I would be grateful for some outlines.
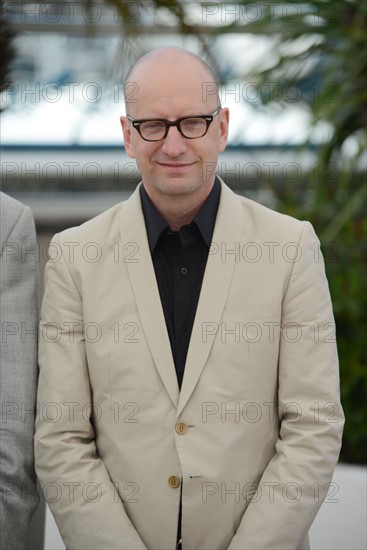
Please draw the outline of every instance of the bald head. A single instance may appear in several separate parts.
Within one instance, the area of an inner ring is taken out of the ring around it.
[[[204,102],[207,102],[210,98],[214,98],[216,104],[220,103],[216,76],[211,68],[205,61],[195,54],[189,51],[176,47],[164,47],[149,52],[143,56],[132,66],[127,75],[124,84],[124,93],[126,106],[129,111],[133,104],[138,102],[139,89],[146,84],[152,83],[157,78],[164,72],[168,78],[171,74],[172,79],[167,78],[169,85],[172,81],[172,93],[174,93],[174,78],[179,76],[182,80],[189,74],[196,74],[197,78],[201,83],[201,93]],[[163,86],[167,87],[167,79],[161,80]]]
[[[187,50],[176,47],[163,47],[149,52],[140,58],[130,69],[126,77],[125,82],[133,81],[135,71],[142,67],[147,63],[160,63],[171,60],[174,63],[179,63],[186,59],[190,60],[194,64],[199,64],[206,73],[208,80],[216,84],[217,80],[213,70],[211,68],[205,61],[195,54]]]

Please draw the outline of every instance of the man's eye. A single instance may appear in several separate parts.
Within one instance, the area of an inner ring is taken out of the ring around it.
[[[192,119],[186,119],[184,122],[185,127],[192,127],[199,126],[206,123],[201,119],[195,118]]]
[[[162,123],[157,121],[157,122],[151,121],[153,122],[148,122],[143,124],[142,127],[143,130],[146,131],[152,132],[157,131],[161,131],[164,126]]]

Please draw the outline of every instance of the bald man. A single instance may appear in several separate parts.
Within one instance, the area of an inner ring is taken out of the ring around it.
[[[303,549],[308,547],[307,531],[327,493],[340,448],[343,415],[339,400],[338,364],[329,291],[315,233],[310,224],[277,213],[233,193],[215,173],[218,157],[227,144],[229,112],[221,106],[211,69],[194,54],[175,48],[165,48],[148,53],[132,68],[125,83],[127,115],[121,118],[125,149],[136,161],[143,179],[131,197],[91,221],[54,236],[53,244],[59,255],[47,265],[45,292],[41,315],[39,403],[40,413],[36,433],[36,463],[40,482],[68,549],[234,550]]]

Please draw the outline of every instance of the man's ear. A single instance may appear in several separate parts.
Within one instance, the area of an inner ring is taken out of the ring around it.
[[[132,142],[131,137],[132,133],[131,132],[130,125],[129,121],[126,116],[120,116],[120,121],[123,133],[124,139],[124,143],[125,149],[127,153],[130,158],[135,158]]]
[[[228,137],[229,115],[229,109],[227,108],[222,108],[220,112],[218,113],[220,122],[219,127],[219,151],[222,152],[225,150],[227,143]]]

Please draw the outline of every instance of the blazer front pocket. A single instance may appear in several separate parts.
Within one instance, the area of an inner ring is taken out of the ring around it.
[[[220,357],[227,378],[223,383],[224,390],[228,395],[232,392],[234,396],[252,401],[258,394],[258,384],[262,382],[258,378],[259,373],[266,370],[268,362],[272,365],[277,364],[278,344],[278,330],[277,323],[280,316],[280,306],[274,301],[265,303],[242,305],[224,310],[217,332],[212,352],[213,360],[216,356]]]

